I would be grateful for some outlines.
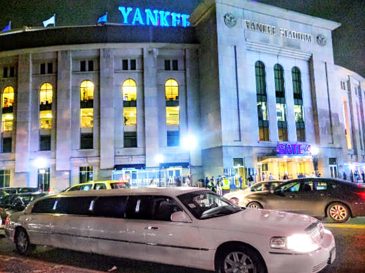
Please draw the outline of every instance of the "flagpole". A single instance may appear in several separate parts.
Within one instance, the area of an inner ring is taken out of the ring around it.
[[[11,21],[9,21],[10,29],[11,31]]]
[[[54,27],[56,27],[56,14],[54,12]]]

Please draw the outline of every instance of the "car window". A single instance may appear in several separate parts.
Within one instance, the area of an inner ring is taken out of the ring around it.
[[[59,199],[55,207],[54,208],[54,213],[64,214],[83,215],[90,215],[90,209],[91,202],[96,198],[94,197],[64,197]]]
[[[307,182],[302,182],[300,186],[300,191],[303,192],[310,192],[314,190],[314,182],[310,181],[305,181]]]
[[[79,191],[81,187],[82,186],[77,186],[70,188],[69,191]]]
[[[315,182],[314,185],[316,191],[326,191],[328,190],[328,186],[327,182]]]
[[[270,183],[270,189],[272,189],[272,190],[276,188],[281,184],[279,183]]]
[[[300,188],[300,184],[302,183],[296,182],[290,182],[292,183],[285,184],[282,186],[276,189],[277,191],[286,192],[298,192]]]
[[[153,216],[153,220],[164,221],[171,221],[171,216],[174,212],[181,211],[183,211],[182,210],[176,202],[176,201],[169,197],[154,196]]]
[[[52,213],[54,212],[53,208],[54,208],[55,201],[57,201],[57,199],[55,198],[49,198],[47,199],[41,200],[35,203],[32,210],[32,213]]]
[[[96,190],[100,190],[107,189],[106,185],[103,183],[95,183],[94,188]]]
[[[109,196],[107,197],[99,197],[95,202],[93,207],[93,211],[92,215],[98,217],[122,218],[124,218],[125,217],[127,198],[126,196]]]
[[[130,196],[128,199],[127,203],[126,214],[126,218],[131,219],[139,219],[150,220],[152,219],[153,209],[153,197],[151,196]]]
[[[258,191],[259,188],[262,187],[263,183],[261,183],[256,185],[255,185],[251,187],[251,191],[253,192]]]
[[[81,185],[80,188],[81,191],[87,191],[92,190],[93,184],[84,184],[86,185]]]
[[[121,189],[130,188],[130,184],[125,182],[116,182],[114,183],[110,183],[112,189]]]

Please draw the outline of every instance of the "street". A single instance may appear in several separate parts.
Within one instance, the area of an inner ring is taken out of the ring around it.
[[[205,271],[149,263],[109,257],[97,255],[39,246],[36,251],[28,257],[23,257],[14,252],[13,245],[4,236],[4,231],[0,229],[0,272],[35,272],[40,273],[45,272],[60,273],[58,272],[73,273],[99,272],[140,273],[188,273],[204,273]],[[365,218],[352,219],[344,224],[335,224],[325,220],[325,226],[335,234],[337,249],[337,257],[333,265],[329,266],[320,273],[354,273],[365,272],[365,263],[363,262],[365,257]]]

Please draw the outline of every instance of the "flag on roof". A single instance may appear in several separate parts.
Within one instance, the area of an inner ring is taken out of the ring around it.
[[[11,21],[9,21],[9,24],[1,31],[3,32],[12,30],[11,29]]]
[[[43,21],[43,23],[44,27],[48,27],[46,26],[53,24],[55,27],[55,13],[52,17],[47,20]]]
[[[108,13],[106,13],[106,14],[100,17],[99,18],[97,23],[106,23],[107,21],[107,17]]]

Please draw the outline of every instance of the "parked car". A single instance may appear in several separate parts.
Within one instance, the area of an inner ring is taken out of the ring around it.
[[[337,222],[345,222],[351,217],[365,216],[365,189],[353,183],[336,179],[314,178],[292,180],[283,184],[270,192],[253,193],[245,197],[243,202],[245,206],[252,208],[261,208],[278,210],[292,212],[301,213],[317,217],[328,217]]]
[[[7,192],[5,193],[11,194],[26,193],[33,192],[37,192],[40,190],[36,187],[6,187],[1,189]]]
[[[46,193],[43,193],[37,192],[35,193],[25,193],[13,195],[9,195],[9,199],[6,199],[6,203],[0,204],[0,217],[4,222],[6,218],[6,217],[11,214],[15,212],[22,211],[26,208],[27,205],[38,198],[46,196]]]
[[[94,181],[96,182],[91,182],[78,184],[70,187],[71,188],[66,189],[65,192],[70,191],[85,191],[94,190],[113,189],[125,189],[130,188],[130,184],[126,182],[112,181]]]
[[[244,206],[243,201],[246,196],[254,192],[265,191],[269,191],[274,189],[278,186],[282,184],[284,181],[280,181],[274,180],[272,181],[265,181],[259,182],[243,190],[240,190],[234,191],[224,195],[224,199],[225,198],[229,200],[234,204],[240,206]]]
[[[19,253],[26,254],[33,250],[36,245],[46,245],[80,251],[202,269],[225,273],[231,272],[282,273],[310,273],[319,271],[335,260],[335,243],[333,235],[317,219],[303,215],[265,210],[243,209],[214,193],[205,189],[193,188],[148,188],[144,189],[128,189],[121,191],[100,190],[83,192],[74,191],[39,199],[30,204],[23,212],[14,213],[5,220],[5,236],[13,241]]]

